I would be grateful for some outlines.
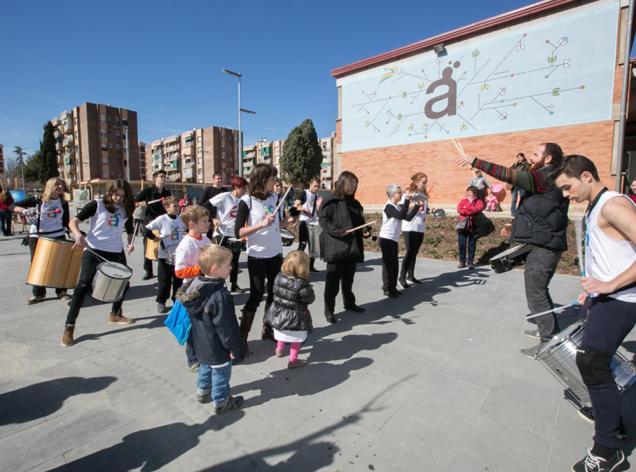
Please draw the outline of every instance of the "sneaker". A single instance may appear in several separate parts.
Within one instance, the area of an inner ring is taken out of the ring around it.
[[[572,470],[574,472],[617,472],[624,469],[618,467],[626,462],[624,453],[619,448],[611,458],[607,459],[594,455],[589,449],[585,458],[573,465]]]
[[[306,366],[308,362],[305,360],[297,359],[293,361],[289,361],[288,364],[287,368],[290,369],[298,368]]]
[[[242,406],[244,399],[242,396],[235,396],[237,397],[229,396],[223,404],[219,405],[215,405],[214,412],[216,414],[221,414],[233,410],[238,409]]]
[[[541,337],[537,329],[532,329],[528,330],[526,330],[525,329],[524,334],[531,338],[539,338]]]
[[[464,262],[460,262],[457,267],[459,269],[464,268],[466,267],[466,263]]]
[[[189,365],[189,369],[191,373],[197,373],[199,369],[200,365],[199,363],[196,363]]]
[[[327,310],[326,309],[324,313],[326,321],[331,324],[333,324],[337,322],[337,319],[332,311]]]
[[[65,347],[67,347],[71,346],[74,342],[73,333],[74,335],[74,326],[65,326],[65,327],[62,338],[61,339],[61,345]]]
[[[363,313],[367,310],[365,308],[361,307],[356,304],[352,304],[354,305],[345,306],[345,310],[352,311],[358,313]]]
[[[27,305],[32,305],[40,302],[44,300],[45,297],[43,296],[31,296],[27,301]]]
[[[165,303],[157,303],[157,313],[159,314],[163,314],[167,312],[167,309]]]
[[[406,281],[405,279],[400,279],[399,281],[398,279],[397,285],[400,289],[404,290],[408,288],[409,286]]]
[[[275,355],[277,358],[281,358],[284,357],[284,352],[283,350],[275,349]]]
[[[396,298],[401,294],[396,291],[384,290],[383,292],[384,296],[391,298]]]
[[[246,293],[250,290],[241,288],[236,284],[232,284],[234,285],[231,285],[231,289],[230,291],[234,293]]]
[[[113,312],[110,313],[109,316],[108,322],[112,324],[117,324],[128,325],[134,323],[134,320],[126,317],[122,315],[122,313],[121,308],[117,313]]]
[[[419,280],[413,277],[410,277],[406,279],[407,282],[411,284],[419,284],[423,283]]]
[[[64,291],[58,295],[58,299],[63,303],[68,305],[70,302],[72,298],[70,295],[68,295],[66,291]]]
[[[202,404],[206,404],[211,402],[211,396],[210,392],[207,392],[203,393],[197,393],[197,401]]]

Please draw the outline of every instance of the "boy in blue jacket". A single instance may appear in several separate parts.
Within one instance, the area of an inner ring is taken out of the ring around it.
[[[225,285],[225,280],[229,275],[231,270],[232,254],[230,250],[219,245],[210,245],[200,250],[198,261],[202,274],[197,277],[182,291],[180,298],[190,317],[192,325],[191,334],[195,350],[200,364],[197,381],[197,400],[202,403],[214,402],[215,415],[240,408],[244,400],[242,396],[231,397],[230,392],[230,382],[232,360],[243,357],[242,347],[233,299]]]

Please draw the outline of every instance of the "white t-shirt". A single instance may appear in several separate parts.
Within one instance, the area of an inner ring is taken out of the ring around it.
[[[233,238],[236,218],[238,211],[238,206],[239,198],[235,197],[231,192],[224,192],[215,196],[209,200],[210,204],[217,209],[217,216],[220,221],[219,232],[227,238]]]
[[[198,265],[198,258],[200,249],[211,244],[210,238],[203,234],[200,240],[186,234],[178,244],[175,255],[175,271]]]
[[[38,233],[40,236],[55,238],[64,235],[63,218],[63,207],[60,198],[41,202],[40,211],[40,220],[39,233],[37,227],[37,212],[32,218],[33,223],[30,225],[29,232],[30,237],[38,237]],[[37,211],[39,207],[35,207],[33,210]]]
[[[108,211],[102,199],[96,199],[97,209],[95,215],[91,216],[89,230],[86,239],[88,246],[92,249],[115,253],[122,253],[124,248],[122,238],[127,218],[125,209],[122,207],[117,207],[114,213]]]
[[[280,221],[283,209],[282,204],[279,213],[279,217],[275,219],[273,224],[249,235],[247,239],[247,253],[248,257],[262,258],[262,259],[274,257],[282,253],[282,243],[280,231]],[[254,197],[247,195],[241,198],[250,209],[247,225],[252,226],[262,221],[268,215],[272,214],[276,208],[278,199],[278,194],[270,192],[265,200],[260,200]]]
[[[159,231],[159,236],[162,240],[162,244],[159,245],[158,254],[158,258],[165,259],[167,250],[175,249],[188,230],[178,214],[174,219],[167,214],[165,214],[156,218],[146,226],[147,229]]]
[[[428,202],[426,199],[423,204],[415,214],[415,215],[410,221],[402,220],[402,224],[401,229],[405,232],[419,232],[424,233],[426,229],[425,221],[428,207]],[[405,199],[403,196],[399,204],[404,204]]]

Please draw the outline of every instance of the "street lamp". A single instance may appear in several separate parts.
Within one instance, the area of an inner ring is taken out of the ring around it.
[[[238,113],[238,160],[237,162],[239,166],[239,176],[243,177],[243,170],[242,151],[243,143],[241,129],[241,113],[256,114],[256,112],[247,109],[241,108],[241,80],[242,74],[228,69],[222,69],[222,72],[238,78],[238,108],[237,106]]]
[[[22,190],[25,190],[24,173],[24,155],[26,155],[25,149],[28,149],[28,147],[23,148],[19,146],[15,146],[14,149],[15,154],[16,152],[17,158],[16,160],[20,165],[21,172]]]

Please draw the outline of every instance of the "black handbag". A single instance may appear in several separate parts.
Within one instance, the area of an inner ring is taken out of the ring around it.
[[[485,237],[491,234],[495,229],[494,223],[486,216],[481,212],[473,215],[473,228],[474,232],[477,237]]]

